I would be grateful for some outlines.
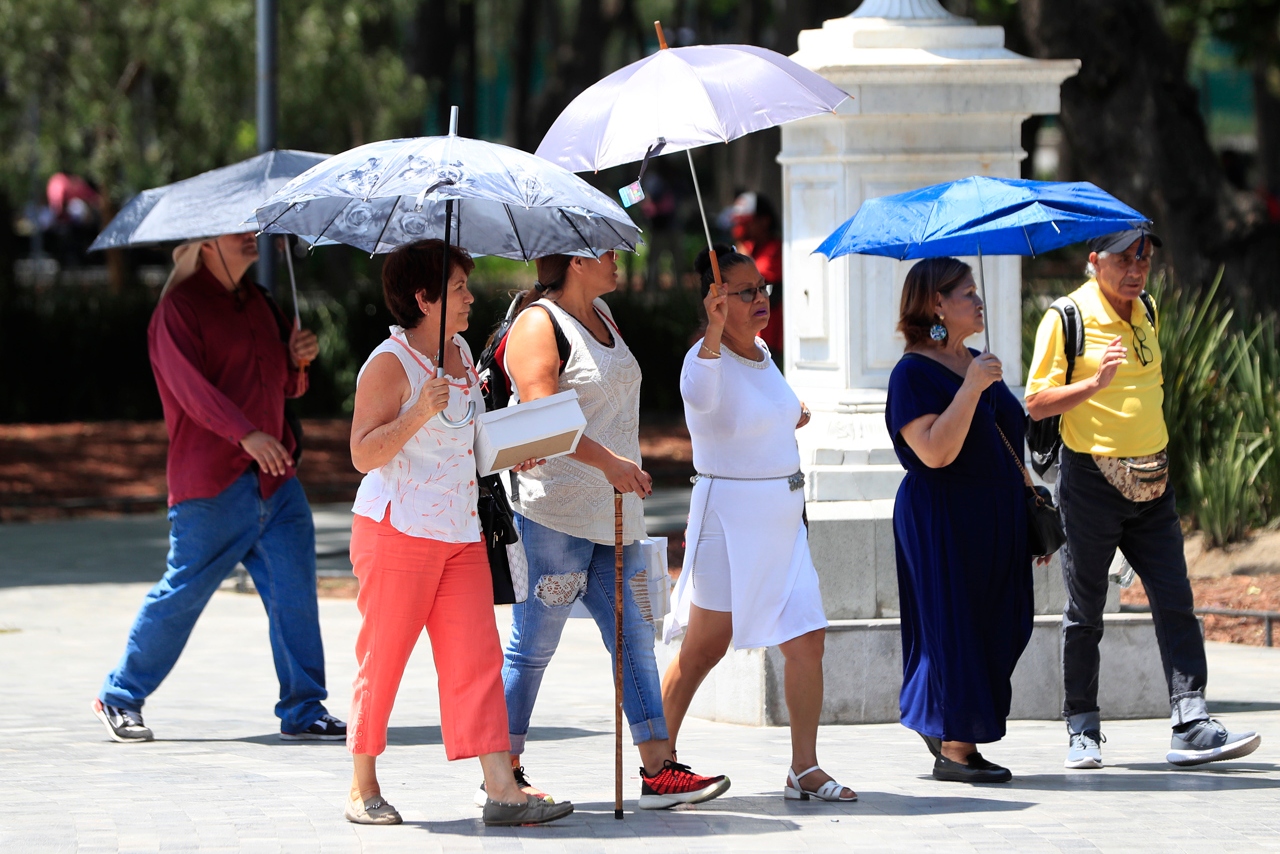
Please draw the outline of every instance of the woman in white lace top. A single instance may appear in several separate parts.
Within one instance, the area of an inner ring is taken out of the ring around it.
[[[698,259],[708,323],[705,335],[685,357],[680,384],[698,474],[692,498],[684,565],[663,632],[667,642],[683,633],[681,648],[663,683],[663,700],[673,745],[695,691],[732,642],[737,649],[779,646],[785,659],[785,694],[791,725],[792,759],[783,793],[787,799],[856,800],[857,795],[820,769],[816,755],[816,737],[823,696],[822,658],[827,625],[804,522],[803,478],[795,431],[809,421],[809,413],[786,382],[758,334],[770,320],[770,290],[751,258],[725,246],[717,247],[725,292],[711,296],[712,271],[706,250]]]

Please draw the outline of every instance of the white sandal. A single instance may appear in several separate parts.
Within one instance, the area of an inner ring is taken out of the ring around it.
[[[784,789],[784,799],[789,800],[797,800],[806,801],[813,797],[823,801],[832,802],[854,802],[858,800],[856,792],[849,798],[841,797],[843,790],[847,788],[834,780],[830,780],[821,785],[817,790],[804,790],[799,779],[815,771],[821,770],[820,766],[816,765],[797,775],[792,768],[788,768],[788,781]]]

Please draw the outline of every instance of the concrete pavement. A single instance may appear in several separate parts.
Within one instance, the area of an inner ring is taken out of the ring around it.
[[[1063,771],[1064,733],[1061,723],[1011,722],[1008,737],[984,753],[1015,771],[1011,785],[982,788],[940,783],[929,778],[930,759],[918,737],[897,725],[824,727],[818,744],[825,768],[862,795],[853,805],[783,802],[780,791],[789,757],[787,730],[688,721],[681,737],[681,757],[703,773],[729,773],[734,786],[725,797],[695,809],[637,813],[636,752],[625,749],[627,818],[612,819],[612,694],[609,663],[593,623],[571,620],[544,684],[525,761],[535,782],[578,805],[578,813],[554,827],[486,830],[469,800],[480,777],[475,760],[446,763],[440,741],[435,677],[425,635],[406,675],[391,723],[391,745],[380,763],[385,794],[407,818],[403,827],[358,827],[341,820],[351,763],[342,745],[281,743],[272,709],[277,691],[261,605],[255,595],[224,590],[213,597],[176,669],[145,707],[156,743],[115,745],[89,712],[89,702],[119,653],[139,601],[162,567],[164,528],[153,519],[126,519],[0,526],[0,669],[10,687],[0,713],[0,798],[0,851],[550,851],[997,851],[1280,851],[1280,651],[1210,644],[1210,706],[1230,727],[1263,731],[1263,747],[1244,761],[1177,771],[1163,761],[1169,735],[1166,720],[1108,722],[1103,771]],[[332,710],[345,718],[355,664],[352,652],[359,619],[352,600],[320,601]],[[497,608],[497,624],[505,632],[508,612]]]

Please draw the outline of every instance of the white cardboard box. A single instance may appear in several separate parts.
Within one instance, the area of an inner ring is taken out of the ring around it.
[[[475,454],[478,472],[483,476],[506,470],[528,459],[546,459],[574,452],[586,426],[586,421],[578,402],[576,391],[570,390],[529,402],[524,402],[483,414],[479,417],[475,442]]]

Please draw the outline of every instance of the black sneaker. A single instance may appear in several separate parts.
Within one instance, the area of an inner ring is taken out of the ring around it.
[[[665,809],[681,804],[695,804],[710,800],[722,794],[730,788],[730,780],[723,775],[705,776],[694,774],[689,766],[680,764],[672,760],[665,760],[663,770],[650,777],[642,766],[640,772],[642,787],[638,805],[640,809]]]
[[[141,713],[103,704],[100,699],[95,699],[92,705],[92,709],[96,717],[104,724],[112,740],[121,743],[134,743],[154,740],[153,732],[144,724]]]
[[[280,740],[295,741],[313,740],[328,741],[345,740],[347,735],[347,727],[346,723],[326,713],[305,729],[297,733],[280,732]]]
[[[1254,752],[1260,744],[1261,736],[1255,732],[1231,733],[1218,721],[1211,719],[1195,721],[1183,731],[1173,733],[1170,750],[1167,755],[1167,761],[1177,766],[1192,766],[1217,761],[1239,758]]]
[[[538,798],[552,804],[556,803],[555,797],[539,789],[528,780],[523,764],[512,768],[516,784],[525,794]],[[484,782],[482,782],[474,796],[473,801],[477,807],[483,808],[489,800]]]

